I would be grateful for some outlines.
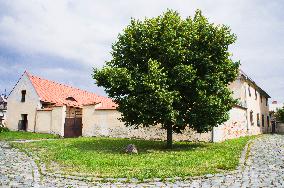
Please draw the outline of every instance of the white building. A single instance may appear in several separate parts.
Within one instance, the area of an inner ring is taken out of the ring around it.
[[[279,101],[272,101],[272,102],[269,106],[269,111],[271,112],[275,112],[279,109],[283,108],[284,106],[284,104],[282,103],[277,102]]]
[[[126,127],[123,122],[117,120],[122,116],[116,109],[117,105],[109,98],[99,96],[95,94],[38,77],[25,72],[20,79],[8,97],[7,116],[7,127],[12,130],[21,130],[35,132],[57,134],[65,137],[88,136],[102,136],[149,139],[158,139],[165,140],[167,135],[165,130],[157,126],[153,127],[143,128],[136,129],[132,127]],[[238,104],[229,111],[230,117],[228,121],[220,125],[209,132],[200,134],[188,128],[181,134],[174,134],[172,139],[177,140],[212,141],[216,142],[248,135],[255,135],[271,131],[268,100],[270,96],[245,74],[240,72],[239,77],[232,83],[229,86],[233,93],[233,97],[239,100]]]
[[[58,83],[38,77],[37,77],[25,72],[21,77],[9,95],[7,101],[7,127],[12,130],[19,130],[33,132],[57,134],[66,137],[73,137],[82,136],[82,115],[83,117],[82,109],[84,105],[93,104],[97,106],[96,110],[115,109],[116,105],[109,98],[96,95],[96,94]]]

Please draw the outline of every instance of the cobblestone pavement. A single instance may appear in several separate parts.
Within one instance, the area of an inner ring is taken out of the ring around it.
[[[284,187],[284,135],[266,135],[253,141],[253,143],[248,148],[249,154],[246,160],[242,160],[240,167],[236,170],[230,173],[224,174],[207,175],[205,176],[184,181],[168,182],[160,182],[134,183],[112,182],[106,183],[89,181],[78,178],[67,177],[63,177],[47,175],[43,175],[39,173],[40,171],[32,158],[16,149],[10,147],[8,143],[4,142],[0,142],[0,187],[193,187],[199,188],[218,187]],[[242,159],[245,159],[245,152]]]

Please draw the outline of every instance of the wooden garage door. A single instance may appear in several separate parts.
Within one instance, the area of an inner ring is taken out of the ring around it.
[[[74,118],[65,118],[64,131],[64,137],[68,138],[73,137],[77,137],[82,136],[82,118],[77,118],[78,117]]]

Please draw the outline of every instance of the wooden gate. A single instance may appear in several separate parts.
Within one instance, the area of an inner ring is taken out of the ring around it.
[[[82,118],[80,117],[77,117],[73,118],[65,118],[64,131],[64,137],[68,138],[73,137],[77,137],[82,136]]]

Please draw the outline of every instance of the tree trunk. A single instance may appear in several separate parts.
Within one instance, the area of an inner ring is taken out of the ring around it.
[[[167,148],[171,149],[173,146],[173,141],[172,137],[173,133],[173,128],[171,124],[167,124]]]

